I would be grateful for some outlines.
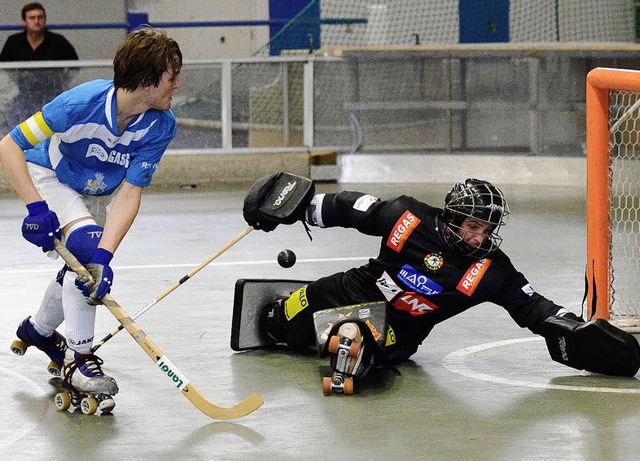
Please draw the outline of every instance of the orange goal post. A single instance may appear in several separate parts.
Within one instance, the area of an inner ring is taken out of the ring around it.
[[[597,68],[588,72],[586,86],[586,101],[587,197],[587,318],[604,318],[625,329],[640,331],[640,113],[640,71],[609,68]]]

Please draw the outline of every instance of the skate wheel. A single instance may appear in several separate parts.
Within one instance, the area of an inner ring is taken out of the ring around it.
[[[338,346],[340,342],[340,337],[336,335],[335,335],[330,338],[328,348],[328,352],[332,354],[336,353],[338,349]]]
[[[48,365],[47,369],[51,375],[58,377],[61,375],[61,366],[57,363],[54,361],[50,361]]]
[[[343,386],[343,391],[344,395],[352,395],[354,391],[354,382],[352,377],[347,377],[344,379]]]
[[[350,345],[349,352],[349,356],[352,358],[357,358],[358,354],[360,351],[362,343],[358,342],[354,342]]]
[[[71,398],[69,394],[65,392],[60,392],[62,393],[57,393],[54,398],[54,403],[57,409],[61,411],[63,411],[68,410],[71,404]]]
[[[96,399],[92,397],[86,397],[81,400],[80,405],[81,410],[83,414],[88,415],[92,415],[96,412],[98,408],[98,404]]]
[[[323,394],[326,395],[330,395],[332,392],[332,378],[330,377],[324,377],[322,381],[322,386]]]
[[[24,341],[18,339],[13,341],[10,347],[11,351],[15,354],[20,356],[24,355],[28,346]]]

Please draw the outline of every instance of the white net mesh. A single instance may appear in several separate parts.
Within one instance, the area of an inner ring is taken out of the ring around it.
[[[640,248],[640,109],[640,93],[612,91],[610,103],[611,148],[610,180],[611,184],[611,201],[610,212],[611,226],[610,271],[612,283],[609,305],[611,317],[617,324],[628,326],[640,323]]]
[[[552,42],[559,41],[563,42],[584,41],[613,42],[633,42],[635,38],[634,25],[634,0],[540,0],[533,2],[529,0],[511,0],[510,5],[510,42]]]
[[[498,150],[508,152],[529,152],[536,133],[532,131],[529,111],[523,110],[478,110],[467,112],[463,122],[460,112],[438,107],[427,107],[419,102],[431,100],[461,100],[460,87],[466,84],[469,102],[528,102],[532,91],[526,84],[531,72],[528,60],[474,60],[464,69],[455,61],[443,59],[379,59],[366,63],[356,58],[343,64],[318,64],[314,81],[314,137],[316,146],[344,147],[351,145],[351,150]],[[393,46],[438,45],[458,44],[460,39],[460,0],[314,0],[287,24],[257,55],[307,53],[311,51],[366,47],[384,48]],[[511,0],[509,4],[509,41],[514,42],[574,42],[579,41],[634,42],[634,0]],[[273,79],[272,85],[253,88],[248,112],[254,130],[249,139],[249,146],[284,146],[301,145],[300,121],[294,105],[301,102],[301,70],[295,67]],[[556,110],[540,113],[540,130],[546,134],[535,141],[539,152],[552,154],[560,150],[568,155],[582,154],[581,140],[576,137],[582,122],[573,112]],[[558,62],[548,67],[548,77],[556,81],[545,97],[551,101],[564,101],[571,103],[579,98],[566,75],[566,63]],[[493,18],[496,13],[491,2],[472,2],[477,14],[466,12],[471,17]],[[468,133],[462,133],[459,127],[464,123]],[[271,128],[280,123],[279,133]],[[283,130],[282,120],[290,125]],[[279,89],[288,86],[288,94]],[[348,106],[353,101],[364,104]],[[378,108],[368,102],[381,103]],[[482,135],[490,131],[492,138]]]
[[[315,0],[286,25],[281,32],[259,51],[259,55],[269,55],[270,45],[276,50],[288,49],[287,42],[295,43],[298,48],[312,49],[325,48],[402,46],[419,45],[458,44],[460,39],[460,0]],[[611,42],[635,42],[635,9],[634,0],[510,0],[508,14],[509,42],[571,42],[582,41]],[[499,8],[490,2],[474,2],[470,17],[494,19]],[[310,39],[320,22],[320,45]],[[318,7],[320,12],[319,21],[317,17]]]
[[[322,0],[321,5],[321,18],[363,18],[367,20],[366,24],[340,25],[323,24],[321,27],[322,47],[414,45],[419,44],[442,44],[457,43],[459,34],[458,0],[406,0],[384,1],[360,0]]]

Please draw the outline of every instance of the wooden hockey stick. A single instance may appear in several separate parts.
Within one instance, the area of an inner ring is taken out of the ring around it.
[[[213,419],[226,420],[234,419],[248,415],[260,407],[264,403],[261,397],[254,393],[234,406],[226,407],[215,404],[209,400],[193,386],[187,378],[173,364],[147,335],[119,305],[111,295],[108,294],[102,298],[103,305],[110,311],[155,363],[165,375],[169,377],[186,398],[200,411]],[[66,263],[76,274],[92,278],[87,270],[66,247],[63,243],[55,238],[55,248]]]
[[[130,319],[135,320],[138,318],[169,294],[218,257],[243,238],[254,229],[250,226],[226,244],[216,252],[191,271],[154,299],[143,308],[134,314]],[[119,332],[125,328],[121,323],[120,325],[92,347],[91,351],[94,352]]]

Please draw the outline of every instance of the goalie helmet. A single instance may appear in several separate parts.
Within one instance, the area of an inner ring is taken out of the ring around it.
[[[450,247],[466,256],[470,256],[480,259],[485,257],[496,251],[502,243],[502,239],[499,235],[500,227],[506,224],[506,219],[509,213],[508,205],[502,191],[487,181],[469,178],[454,185],[445,198],[445,204],[441,219],[443,226],[443,235],[446,242]],[[464,240],[465,233],[471,232],[462,228],[462,224],[468,217],[491,225],[490,230],[484,237],[481,244],[475,245]]]

